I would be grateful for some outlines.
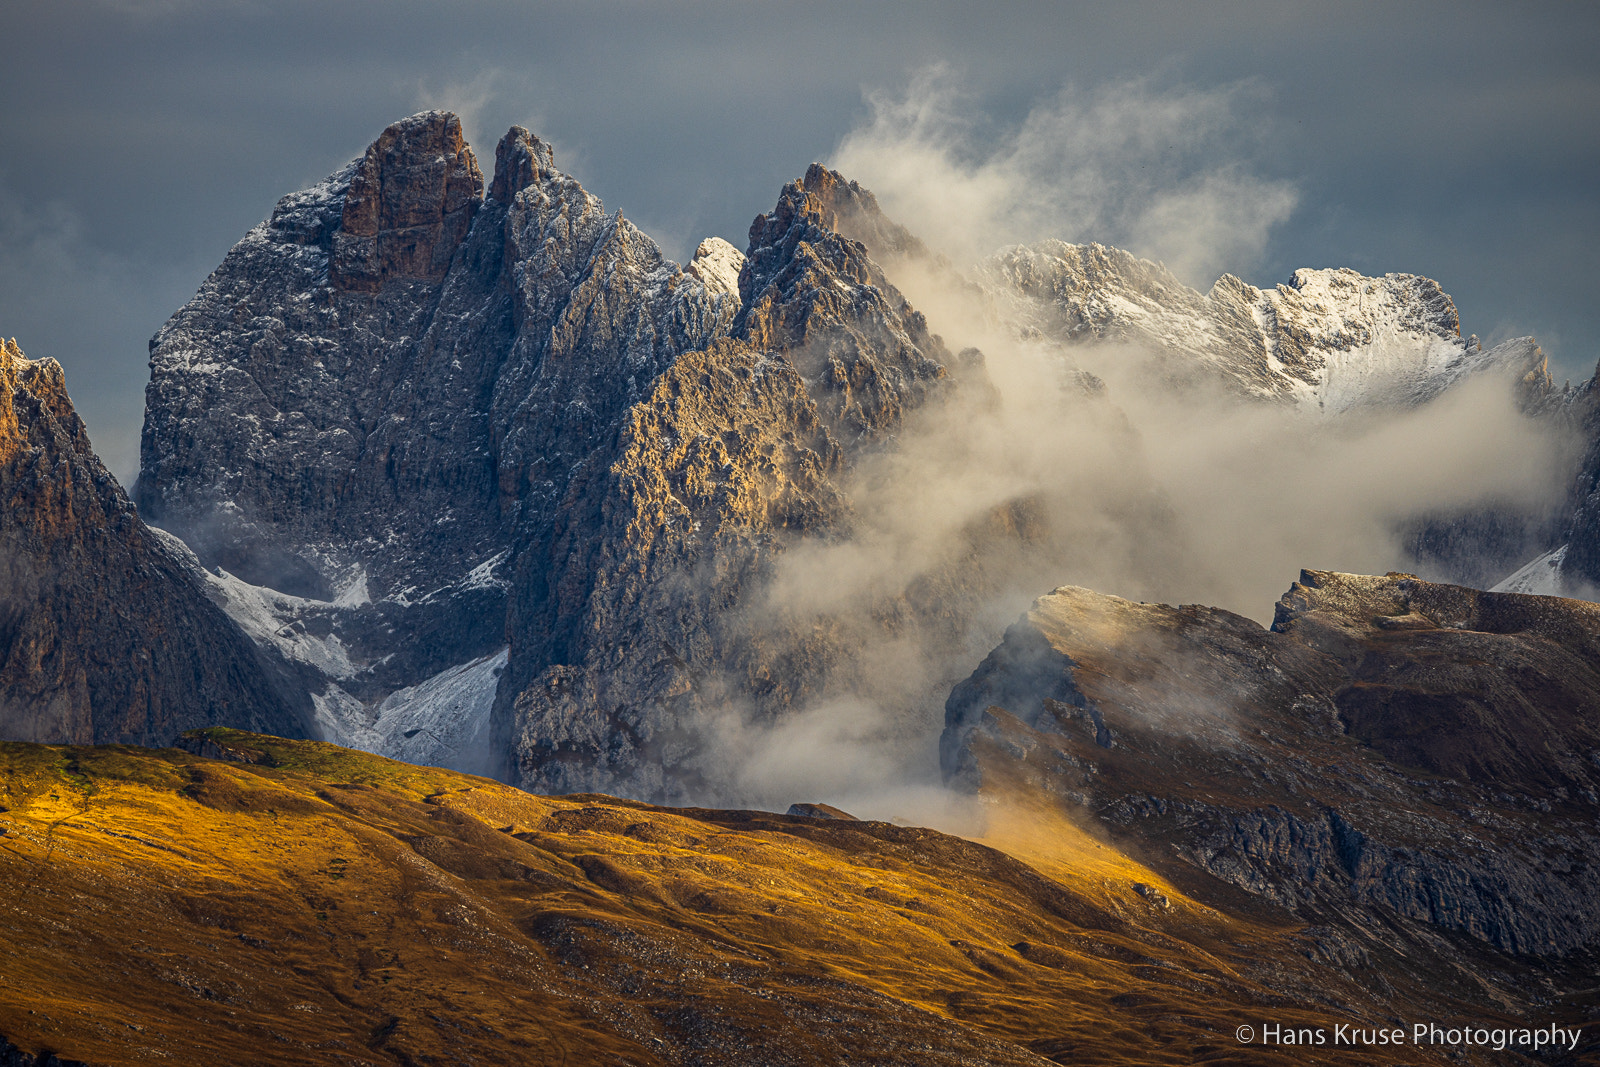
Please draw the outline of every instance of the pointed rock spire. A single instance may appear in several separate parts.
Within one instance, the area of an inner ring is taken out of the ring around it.
[[[432,111],[415,115],[390,125],[370,147],[356,168],[344,201],[339,230],[334,238],[330,280],[342,291],[376,292],[389,278],[436,282],[445,276],[455,249],[465,237],[483,195],[483,179],[474,156],[464,139],[459,118],[450,112]]]
[[[207,596],[198,567],[141,522],[132,504],[96,456],[68,396],[63,368],[54,359],[28,360],[13,341],[0,342],[0,739],[66,743],[168,744],[178,732],[219,722],[290,736],[304,736],[312,708],[308,696],[284,692],[260,662],[250,641]]]
[[[497,145],[494,175],[489,197],[501,205],[508,205],[518,192],[539,180],[542,174],[554,169],[553,152],[547,144],[521,126],[512,126]]]

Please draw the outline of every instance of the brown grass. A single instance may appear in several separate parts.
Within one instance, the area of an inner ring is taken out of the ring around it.
[[[1286,1053],[1236,1043],[1240,1023],[1318,1026],[1375,1018],[1379,1009],[1358,986],[1303,959],[1291,928],[1232,918],[1187,897],[1153,872],[1056,814],[997,809],[985,844],[898,825],[790,818],[764,813],[661,809],[602,797],[540,798],[480,779],[315,744],[212,730],[218,741],[259,754],[260,764],[212,762],[180,751],[0,744],[0,1023],[0,1033],[19,1047],[107,1065],[142,1062],[269,1064],[1039,1063],[1157,1064],[1287,1062]],[[1415,1051],[1383,1057],[1312,1049],[1294,1063],[1428,1062]],[[1134,891],[1147,885],[1171,906]]]

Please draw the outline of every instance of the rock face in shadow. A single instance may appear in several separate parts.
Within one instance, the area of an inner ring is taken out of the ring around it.
[[[562,792],[604,788],[658,798],[716,795],[715,713],[729,706],[770,722],[803,701],[847,684],[856,665],[848,642],[834,642],[807,619],[752,626],[743,618],[780,555],[800,540],[841,529],[851,510],[839,478],[851,462],[901,428],[907,416],[947,390],[950,356],[861,245],[830,227],[842,215],[871,219],[877,205],[838,175],[814,165],[802,180],[786,186],[773,213],[756,218],[738,284],[743,306],[728,338],[676,357],[620,421],[612,441],[583,464],[549,519],[527,529],[511,614],[511,658],[497,711],[516,761],[512,779],[540,791]]]
[[[1422,529],[1418,536],[1418,557],[1426,562],[1431,555],[1450,554],[1452,539],[1499,542],[1520,547],[1515,567],[1503,568],[1483,582],[1497,591],[1517,591],[1600,600],[1600,385],[1593,376],[1576,388],[1555,389],[1547,380],[1542,387],[1525,389],[1528,411],[1567,430],[1572,448],[1570,479],[1564,498],[1546,512],[1518,525],[1517,516],[1488,511]]]
[[[687,271],[665,259],[651,240],[555,168],[549,147],[518,127],[500,140],[489,196],[455,115],[430,111],[395,123],[359,158],[314,187],[283,198],[268,220],[251,231],[153,341],[139,488],[142,512],[189,543],[219,579],[218,593],[274,653],[305,674],[328,738],[401,751],[375,715],[386,696],[496,654],[505,644],[508,594],[524,551],[542,552],[567,524],[560,510],[570,488],[607,464],[620,421],[674,358],[726,334],[737,309],[738,252],[712,241]]]
[[[1549,540],[1549,547],[1566,546],[1558,565],[1558,585],[1563,592],[1591,599],[1600,599],[1600,384],[1593,377],[1571,393],[1568,416],[1577,427],[1584,445],[1583,455],[1569,490],[1559,530]]]
[[[1047,793],[1144,847],[1168,869],[1187,866],[1319,921],[1335,918],[1381,943],[1417,924],[1448,930],[1507,953],[1560,957],[1591,948],[1600,937],[1600,886],[1590,874],[1600,855],[1600,607],[1583,602],[1429,584],[1401,574],[1369,577],[1307,571],[1280,601],[1271,631],[1219,609],[1134,603],[1069,587],[1044,596],[948,703],[943,762],[948,776],[969,788]]]
[[[253,722],[261,730],[293,737],[305,736],[311,703],[302,695],[297,699],[263,667],[253,644],[207,596],[187,551],[146,528],[116,481],[94,455],[87,435],[67,396],[62,368],[53,360],[28,361],[13,341],[0,344],[0,738],[46,742],[167,744],[182,730],[226,722]]]

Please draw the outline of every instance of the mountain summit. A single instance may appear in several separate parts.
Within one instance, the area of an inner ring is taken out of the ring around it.
[[[1485,351],[1474,337],[1462,339],[1456,305],[1434,280],[1404,273],[1369,279],[1350,269],[1296,270],[1287,284],[1263,290],[1225,274],[1205,295],[1187,287],[1161,265],[1103,245],[1048,241],[1004,250],[981,263],[976,274],[1024,331],[1068,343],[1120,343],[1153,352],[1162,374],[1180,379],[1210,379],[1245,397],[1286,402],[1327,415],[1372,408],[1404,408],[1427,402],[1472,376],[1493,371],[1525,382],[1528,389],[1548,391],[1550,384],[1543,355],[1529,337],[1508,341]]]

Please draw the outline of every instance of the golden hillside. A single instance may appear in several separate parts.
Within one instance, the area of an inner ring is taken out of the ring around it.
[[[1236,1041],[1236,1027],[1381,1022],[1385,1009],[1336,969],[1310,961],[1300,931],[1261,914],[1204,907],[1115,849],[1045,815],[994,814],[989,837],[1034,865],[982,844],[920,828],[753,812],[664,809],[600,796],[538,797],[489,781],[317,744],[209,729],[203,748],[223,761],[172,749],[0,745],[0,1036],[29,1057],[44,1050],[93,1064],[1042,1064],[1286,1063],[1442,1062],[1416,1050],[1266,1049]]]

